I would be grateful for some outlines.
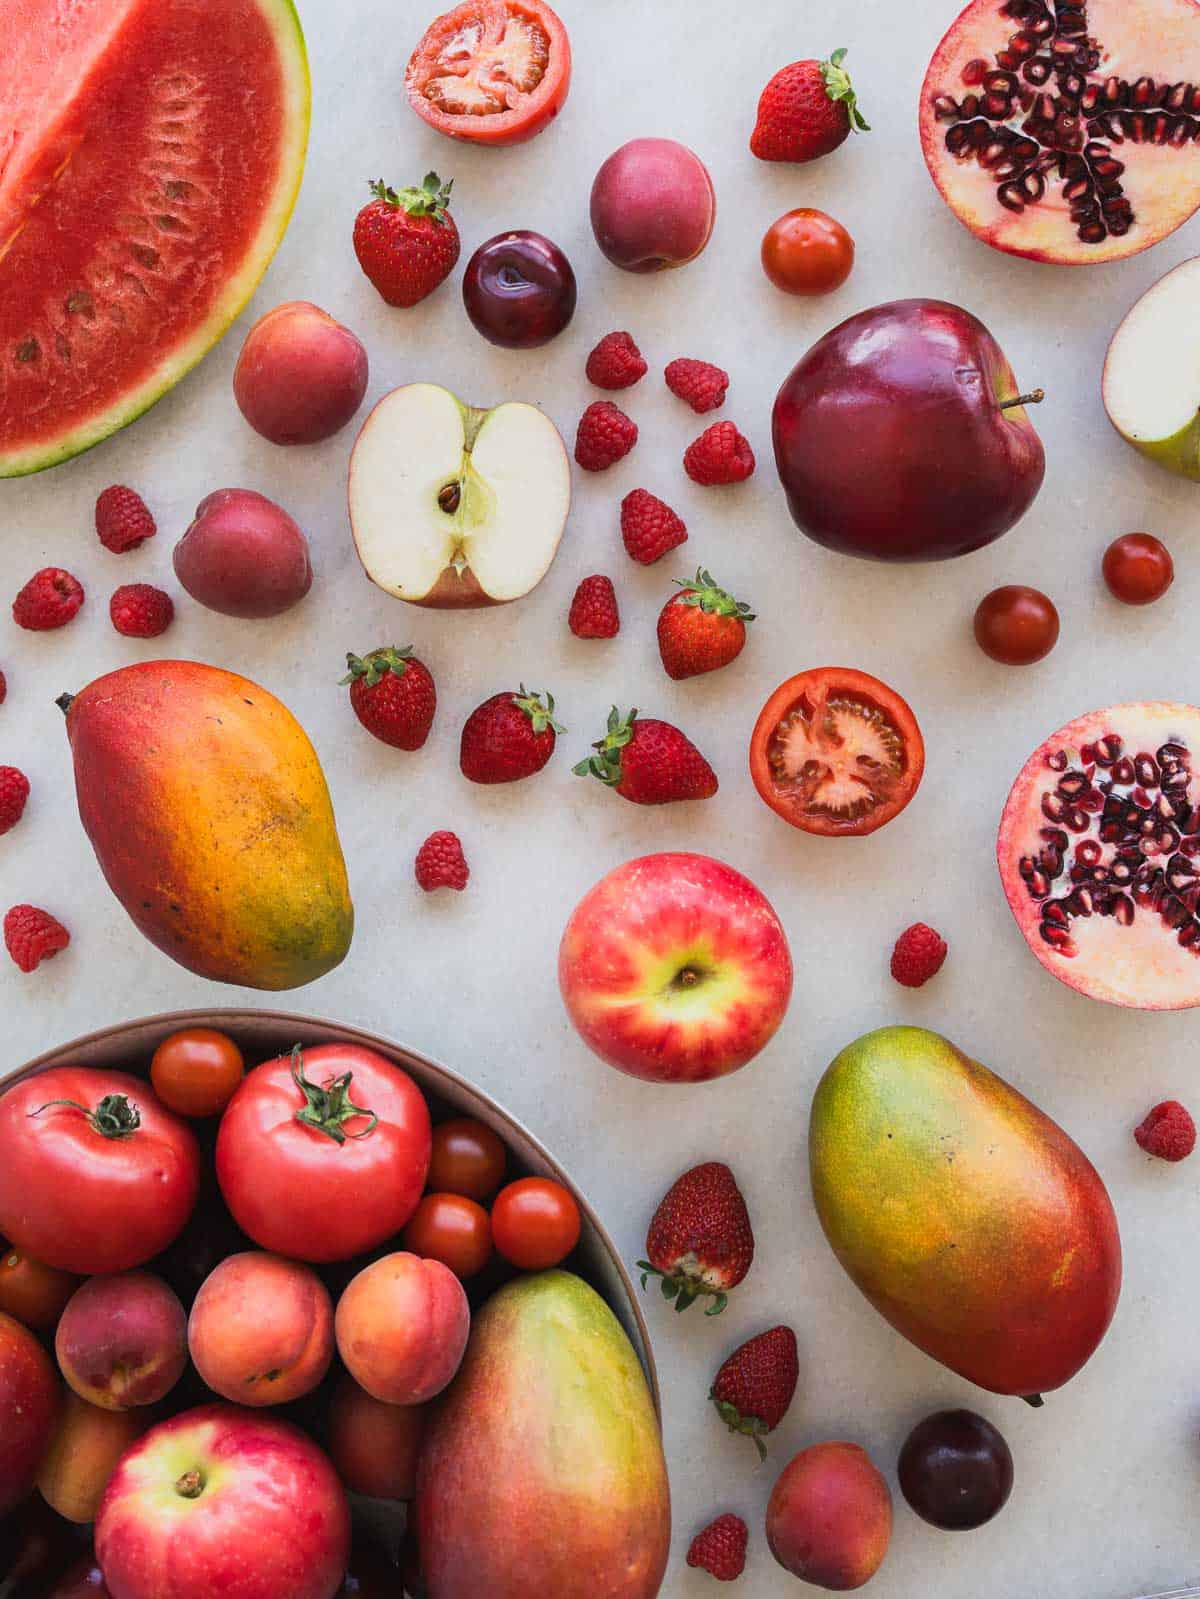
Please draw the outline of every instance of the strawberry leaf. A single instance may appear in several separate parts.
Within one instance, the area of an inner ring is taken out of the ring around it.
[[[820,64],[825,89],[829,99],[833,102],[845,105],[852,129],[856,131],[870,131],[870,126],[861,113],[850,77],[842,66],[847,53],[847,48],[840,48],[832,53],[829,60]]]

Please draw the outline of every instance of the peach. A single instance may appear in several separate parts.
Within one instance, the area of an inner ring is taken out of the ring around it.
[[[44,1499],[61,1517],[81,1525],[93,1520],[101,1498],[118,1460],[149,1425],[150,1417],[146,1411],[101,1409],[69,1391],[64,1400],[61,1416],[38,1476],[38,1487]]]
[[[888,1550],[892,1526],[892,1497],[886,1481],[862,1448],[846,1442],[827,1442],[802,1451],[789,1462],[774,1485],[766,1513],[766,1534],[772,1553],[783,1568],[808,1583],[834,1591],[859,1589],[876,1574]]]
[[[425,1406],[384,1403],[370,1395],[348,1375],[339,1382],[332,1399],[328,1416],[328,1450],[340,1477],[349,1491],[369,1497],[406,1502],[415,1497],[416,1473],[426,1414]]]
[[[221,489],[207,496],[198,507],[195,517],[175,548],[173,562],[177,579],[193,599],[218,613],[244,619],[265,619],[279,615],[298,604],[309,592],[313,577],[307,538],[291,516],[268,498],[250,489]]]
[[[1,1517],[25,1498],[34,1484],[38,1470],[54,1431],[60,1403],[60,1388],[51,1362],[32,1332],[14,1318],[0,1312],[0,1513]]]
[[[440,1262],[398,1251],[370,1264],[351,1281],[339,1300],[335,1320],[337,1347],[346,1368],[369,1395],[389,1405],[417,1405],[431,1399],[449,1384],[461,1364],[470,1328],[468,1299],[458,1278]]]
[[[254,1408],[285,1403],[311,1392],[322,1381],[333,1357],[333,1309],[327,1290],[311,1268],[267,1252],[249,1251],[227,1257],[207,1278],[194,1301],[188,1325],[189,1350],[200,1377],[215,1394]]]
[[[246,337],[233,376],[234,397],[248,424],[269,441],[282,446],[317,443],[334,435],[348,423],[363,402],[368,382],[368,356],[363,344],[353,333],[311,302],[295,301],[282,304],[257,321]]]
[[[668,138],[640,138],[623,145],[600,166],[591,190],[591,220],[597,243],[606,257],[621,269],[637,273],[647,273],[685,264],[701,254],[712,234],[716,213],[715,193],[707,168],[690,149]]]
[[[173,1388],[183,1373],[187,1357],[185,1312],[177,1296],[163,1280],[146,1271],[139,1270],[87,1279],[75,1292],[63,1312],[55,1334],[55,1352],[63,1374],[72,1389],[91,1404],[110,1410],[123,1410],[155,1403]]]

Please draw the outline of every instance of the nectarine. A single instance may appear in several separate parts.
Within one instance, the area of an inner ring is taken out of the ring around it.
[[[416,1405],[431,1399],[449,1384],[461,1364],[469,1333],[470,1314],[466,1295],[458,1278],[440,1262],[398,1251],[370,1264],[351,1281],[338,1302],[335,1319],[338,1352],[352,1376],[373,1397],[387,1404]]]
[[[329,438],[345,426],[362,404],[368,381],[368,356],[363,344],[352,332],[311,302],[297,301],[280,304],[254,324],[246,338],[235,369],[233,381],[235,399],[247,422],[261,435],[279,446],[310,444]]]
[[[326,1289],[312,1268],[267,1252],[249,1251],[226,1258],[206,1279],[193,1304],[188,1325],[188,1340],[193,1362],[206,1385],[220,1396],[257,1408],[287,1402],[308,1393],[322,1381],[333,1355],[333,1309]]]
[[[71,1388],[89,1403],[112,1411],[156,1403],[174,1387],[184,1370],[187,1354],[185,1313],[177,1296],[163,1280],[144,1270],[90,1278],[76,1290],[59,1321],[55,1338],[55,1351],[61,1370]]]
[[[686,264],[702,252],[711,236],[716,214],[715,193],[707,168],[691,150],[674,140],[659,138],[637,138],[622,146],[602,164],[593,183],[590,207],[593,230],[601,251],[614,264],[630,272],[647,273]]]

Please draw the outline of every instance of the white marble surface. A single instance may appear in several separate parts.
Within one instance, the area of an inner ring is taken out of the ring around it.
[[[604,331],[630,328],[653,370],[625,399],[643,434],[635,454],[604,476],[579,477],[569,530],[550,576],[524,603],[472,616],[410,610],[368,585],[349,545],[343,482],[353,431],[313,449],[281,453],[248,431],[230,399],[238,330],[173,394],[127,433],[53,474],[0,485],[0,589],[7,597],[41,564],[65,564],[86,583],[89,604],[65,632],[32,636],[0,614],[0,662],[10,686],[0,717],[0,758],[28,771],[34,792],[22,825],[0,843],[0,898],[45,903],[72,927],[72,949],[30,978],[0,967],[5,1066],[101,1024],[166,1009],[257,999],[196,980],[143,943],[105,889],[73,812],[68,754],[54,695],[162,648],[116,637],[106,599],[120,581],[173,580],[169,553],[198,499],[216,486],[250,485],[283,501],[311,533],[318,579],[304,606],[268,625],[224,620],[182,598],[168,651],[240,669],[283,696],[315,737],[333,788],[358,906],[358,938],[344,967],[283,1003],[380,1029],[465,1071],[525,1119],[574,1171],[633,1260],[655,1199],[679,1170],[702,1158],[728,1158],[749,1197],[759,1244],[754,1273],[719,1320],[648,1306],[664,1390],[677,1523],[669,1596],[714,1591],[682,1562],[689,1537],[711,1514],[733,1507],[752,1523],[747,1599],[787,1589],[761,1534],[772,1475],[803,1444],[842,1435],[866,1444],[889,1473],[909,1425],[942,1404],[974,1404],[1002,1426],[1015,1452],[1017,1488],[1004,1516],[967,1538],[934,1533],[898,1504],[894,1547],[873,1591],[890,1599],[1115,1599],[1200,1574],[1198,1163],[1172,1170],[1144,1159],[1129,1130],[1160,1097],[1196,1098],[1197,1017],[1126,1014],[1082,1000],[1049,978],[1027,952],[1003,902],[992,859],[993,832],[1009,782],[1033,745],[1072,715],[1119,699],[1200,696],[1193,615],[1200,596],[1194,489],[1143,463],[1111,434],[1098,397],[1099,364],[1115,322],[1143,289],[1198,247],[1197,224],[1137,260],[1078,274],[993,254],[958,227],[929,185],[915,134],[916,89],[954,0],[832,0],[818,9],[769,0],[560,0],[575,45],[576,79],[564,116],[534,143],[503,153],[458,148],[424,128],[404,105],[402,67],[430,8],[421,0],[305,0],[316,97],[310,163],[294,225],[251,310],[311,297],[357,330],[371,348],[371,399],[402,380],[433,379],[477,402],[521,397],[543,405],[569,438],[588,399],[583,357]],[[1087,1370],[1040,1413],[976,1392],[903,1343],[855,1293],[822,1241],[807,1192],[804,1137],[811,1088],[835,1050],[887,1020],[939,1027],[1019,1085],[1076,1134],[1110,1183],[1126,1236],[1127,1284],[1115,1329]],[[909,568],[863,565],[817,550],[791,527],[769,457],[769,408],[779,381],[815,337],[853,310],[911,293],[947,296],[984,317],[1027,382],[1045,385],[1046,487],[1029,517],[1003,542],[958,564]],[[570,908],[599,874],[636,853],[682,845],[728,858],[769,892],[790,931],[798,975],[791,1014],[773,1046],[740,1076],[696,1089],[656,1089],[618,1076],[590,1057],[569,1030],[554,984],[556,943]],[[757,801],[745,768],[748,733],[765,695],[793,670],[852,663],[891,681],[918,710],[930,756],[921,796],[901,819],[865,842],[822,842],[787,829]],[[416,311],[388,312],[358,272],[348,238],[369,176],[412,182],[431,166],[452,177],[465,251],[504,226],[537,227],[566,247],[581,281],[578,316],[556,344],[530,355],[493,350],[465,321],[456,278]],[[712,246],[686,270],[650,279],[620,274],[595,250],[586,215],[591,175],[612,148],[643,133],[679,136],[710,164],[721,208]],[[844,44],[873,131],[811,169],[757,164],[746,149],[758,89],[786,61]],[[710,804],[643,811],[569,775],[614,700],[679,721],[714,761],[722,790]],[[457,731],[477,701],[520,680],[553,689],[570,732],[543,777],[508,789],[473,789],[457,772]],[[675,686],[660,671],[652,624],[673,576],[702,560],[761,613],[743,659],[720,675]],[[802,1383],[765,1468],[704,1403],[711,1371],[736,1341],[782,1318],[798,1331]],[[336,684],[344,655],[410,640],[437,674],[441,708],[430,744],[417,756],[391,752],[361,732]],[[706,492],[685,480],[679,455],[700,426],[657,375],[679,353],[715,358],[733,374],[726,411],[752,438],[761,467],[745,488]],[[832,210],[857,236],[858,264],[847,286],[825,302],[788,301],[759,272],[758,238],[775,215],[802,202]],[[1001,581],[1034,581],[1057,598],[1064,625],[1058,651],[1040,668],[1007,672],[976,652],[968,622],[979,595]],[[1098,581],[1099,552],[1114,534],[1145,526],[1174,546],[1179,577],[1166,600],[1140,615],[1112,603]],[[624,558],[616,524],[620,496],[643,484],[679,507],[693,534],[677,560],[641,570]],[[113,480],[139,485],[157,513],[161,536],[139,556],[110,557],[90,532],[94,496]],[[936,923],[952,944],[944,973],[919,995],[895,987],[886,970],[892,938],[918,916]],[[474,873],[467,894],[426,899],[414,886],[410,860],[424,835],[445,825],[461,832]],[[577,580],[600,569],[617,580],[624,627],[612,644],[574,641],[564,619]]]

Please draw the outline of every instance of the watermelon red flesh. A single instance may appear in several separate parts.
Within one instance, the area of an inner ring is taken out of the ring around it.
[[[144,411],[212,346],[249,299],[285,229],[302,174],[310,94],[302,35],[290,0],[5,0],[0,11],[0,286],[0,477],[42,469],[88,448]]]

